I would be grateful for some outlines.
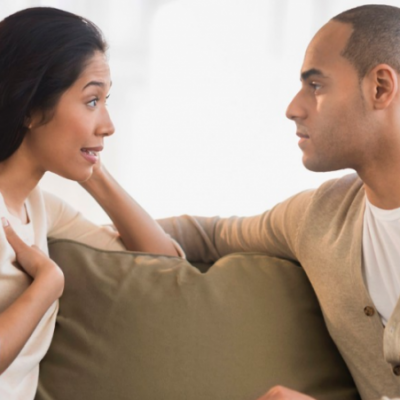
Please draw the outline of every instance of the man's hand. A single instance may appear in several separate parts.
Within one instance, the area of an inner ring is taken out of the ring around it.
[[[265,394],[258,399],[256,400],[315,400],[313,398],[301,393],[289,389],[281,386],[276,386],[272,388]]]

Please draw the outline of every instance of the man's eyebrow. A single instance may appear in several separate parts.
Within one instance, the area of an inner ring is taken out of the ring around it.
[[[91,81],[85,85],[82,90],[83,90],[90,86],[97,86],[101,88],[104,88],[106,86],[104,82],[98,81]],[[111,87],[112,83],[112,81],[110,84]]]
[[[315,75],[320,77],[324,77],[324,75],[321,70],[320,70],[313,68],[311,69],[310,69],[301,73],[301,75],[300,80],[303,81],[307,80],[309,77]]]

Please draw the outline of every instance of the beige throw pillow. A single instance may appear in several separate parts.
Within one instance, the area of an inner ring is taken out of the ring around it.
[[[39,389],[35,400],[254,400],[276,384],[284,385],[322,399],[357,399],[358,395],[350,375],[335,346],[327,333],[317,301],[303,270],[299,267],[287,261],[271,258],[259,253],[235,254],[222,258],[204,274],[184,259],[138,253],[101,251],[69,240],[56,240],[49,243],[51,256],[65,272],[66,284],[60,307],[54,338],[48,353],[41,364]]]

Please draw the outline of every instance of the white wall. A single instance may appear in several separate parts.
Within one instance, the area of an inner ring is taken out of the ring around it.
[[[25,6],[47,5],[59,7],[82,15],[92,20],[102,28],[111,46],[110,54],[113,82],[109,107],[117,129],[116,134],[107,141],[103,161],[129,192],[156,218],[185,213],[200,215],[249,215],[261,212],[296,192],[317,186],[329,178],[343,175],[349,171],[320,174],[309,172],[302,165],[293,123],[285,119],[285,108],[300,86],[299,73],[305,49],[316,30],[331,17],[343,10],[366,3],[362,1],[280,0],[140,0],[90,1],[74,0],[32,1],[0,0],[0,18]],[[42,187],[55,192],[97,222],[106,222],[107,218],[77,184],[49,175],[44,178]],[[400,1],[378,1],[373,2],[400,6]]]

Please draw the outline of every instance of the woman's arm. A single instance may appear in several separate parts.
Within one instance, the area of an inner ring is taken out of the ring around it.
[[[105,211],[108,215],[117,229],[126,248],[132,251],[140,251],[175,256],[179,255],[175,245],[171,239],[146,211],[126,192],[103,166],[99,166],[88,181],[80,184],[89,192]]]
[[[6,220],[2,220],[6,236],[8,241],[15,251],[18,263],[33,279],[31,285],[6,309],[0,315],[0,375],[5,371],[18,355],[32,334],[34,330],[46,312],[55,301],[61,296],[64,286],[64,277],[62,272],[56,264],[37,248],[33,246],[31,247],[24,243],[15,233]]]

